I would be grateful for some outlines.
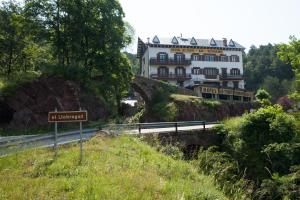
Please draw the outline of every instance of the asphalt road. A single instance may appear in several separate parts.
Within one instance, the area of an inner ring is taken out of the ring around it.
[[[54,146],[54,137],[52,133],[47,135],[32,135],[16,136],[0,137],[0,156],[2,156],[10,153],[29,148],[52,147]],[[79,131],[74,131],[72,132],[67,132],[59,134],[57,138],[57,144],[60,145],[74,142],[78,142],[80,140],[80,136]],[[134,135],[139,133],[138,129],[133,129],[129,130],[127,129],[117,128],[110,127],[102,130],[112,134],[129,134]],[[159,133],[168,132],[174,132],[176,127],[171,127],[169,128],[162,128],[142,129],[141,134]],[[85,129],[83,132],[83,140],[88,140],[100,130],[96,129]],[[196,125],[190,126],[178,127],[178,131],[195,130],[202,130],[204,125]],[[216,124],[209,124],[204,127],[207,129],[211,129]]]

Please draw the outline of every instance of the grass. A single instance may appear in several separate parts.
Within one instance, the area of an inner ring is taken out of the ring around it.
[[[0,158],[0,199],[7,199],[11,200],[18,199],[202,199],[210,200],[227,199],[223,193],[214,186],[212,177],[200,174],[193,165],[181,160],[175,160],[156,151],[156,150],[142,142],[137,138],[125,136],[111,138],[102,136],[97,136],[84,144],[84,159],[82,164],[78,164],[79,154],[79,145],[73,145],[61,147],[57,157],[53,159],[53,152],[48,149],[40,149],[28,150],[24,152]]]

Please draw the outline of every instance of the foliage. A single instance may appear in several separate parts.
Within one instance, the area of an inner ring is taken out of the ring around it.
[[[255,95],[255,96],[259,103],[265,106],[271,105],[270,99],[271,97],[269,93],[265,90],[263,89],[259,89]]]
[[[262,86],[263,90],[264,89],[270,94],[272,102],[275,102],[281,97],[288,94],[291,87],[291,81],[285,80],[280,81],[277,77],[275,77],[267,76],[264,80]]]
[[[58,198],[71,199],[205,199],[209,200],[222,199],[227,199],[224,194],[215,187],[211,177],[198,173],[194,166],[184,161],[179,160],[175,160],[156,151],[149,146],[141,142],[136,138],[126,136],[109,138],[107,137],[98,136],[83,144],[84,150],[83,163],[79,165],[79,144],[59,148],[58,156],[54,159],[52,149],[35,149],[26,151],[18,154],[0,158],[0,193],[1,199],[54,199]]]
[[[258,190],[254,193],[254,198],[259,200],[270,199],[278,200],[285,199],[298,199],[300,195],[300,186],[299,188],[300,173],[299,166],[296,166],[291,168],[291,173],[281,177],[277,175],[278,174],[273,175],[272,179],[267,179],[263,180]]]
[[[228,153],[216,151],[216,147],[211,147],[206,150],[201,149],[198,154],[198,158],[195,162],[198,167],[200,171],[202,171],[206,174],[213,174],[216,182],[220,185],[224,192],[233,199],[246,199],[250,197],[253,189],[253,182],[240,178],[243,176],[243,171],[240,171],[238,164]]]
[[[279,98],[276,103],[282,106],[284,110],[288,110],[293,108],[293,101],[291,100],[286,96]]]
[[[22,4],[18,4],[13,1],[2,2],[0,8],[0,75],[7,79],[12,79],[14,75],[30,70],[43,72],[42,74],[58,76],[68,79],[79,81],[89,86],[91,81],[98,80],[99,86],[102,94],[108,102],[113,101],[112,105],[120,109],[120,103],[122,98],[126,95],[131,82],[132,76],[131,66],[127,57],[121,50],[125,47],[130,44],[134,33],[131,29],[129,24],[123,21],[124,13],[120,4],[117,0],[105,0],[101,1],[97,0],[88,1],[78,0],[27,0]]]
[[[290,40],[289,44],[281,44],[279,48],[279,52],[277,53],[281,60],[282,60],[287,63],[288,63],[292,66],[294,71],[296,75],[293,91],[290,97],[295,100],[298,101],[300,101],[300,55],[300,40],[293,36],[290,36]]]
[[[283,112],[283,110],[279,105],[261,108],[254,112],[245,114],[241,117],[234,118],[224,121],[223,125],[218,126],[214,129],[223,137],[223,142],[220,147],[207,150],[200,152],[196,162],[201,169],[208,174],[215,174],[215,178],[220,186],[224,188],[226,193],[231,193],[236,198],[236,194],[232,191],[238,192],[238,188],[242,188],[247,198],[256,199],[297,199],[299,196],[299,167],[300,161],[299,157],[300,149],[300,142],[295,138],[297,130],[294,117]],[[227,170],[226,173],[221,173],[222,169]],[[242,199],[241,196],[236,199]]]
[[[174,121],[176,118],[178,114],[178,109],[175,103],[173,102],[165,103],[167,102],[160,102],[162,103],[158,103],[153,106],[152,111],[159,121]]]
[[[176,160],[183,159],[184,155],[179,145],[166,144],[168,145],[161,146],[159,150],[164,154],[169,156]]]
[[[28,82],[30,82],[40,76],[40,73],[35,71],[28,71],[25,73],[20,73],[16,74],[16,72],[13,77],[8,80],[6,79],[0,79],[1,84],[0,85],[0,96],[8,96],[13,95],[16,89],[17,88]]]
[[[255,97],[259,100],[261,101],[265,99],[269,100],[271,97],[269,93],[265,90],[263,89],[259,89],[256,94]]]
[[[51,60],[51,56],[49,56],[49,47],[47,43],[43,42],[39,36],[36,32],[41,32],[40,27],[36,24],[27,16],[23,7],[13,1],[5,1],[0,4],[0,71],[0,75],[8,79],[13,78],[14,74],[20,74],[20,72],[26,72],[29,70],[38,70],[38,67],[46,62]]]
[[[295,136],[296,132],[295,122],[294,118],[284,113],[281,107],[277,106],[271,106],[259,109],[256,112],[250,113],[244,116],[239,132],[240,133],[235,136],[239,137],[234,141],[240,145],[233,144],[228,147],[234,152],[237,159],[241,162],[243,167],[247,168],[248,172],[247,171],[248,176],[254,179],[261,180],[265,178],[269,177],[270,164],[265,155],[261,152],[264,150],[265,146],[274,143],[279,143],[288,142],[292,140]],[[230,145],[230,142],[226,143]]]
[[[280,60],[277,54],[279,50],[279,45],[267,44],[269,45],[260,45],[259,47],[251,46],[249,52],[245,55],[244,60],[244,67],[245,75],[246,89],[252,90],[256,90],[261,87],[264,81],[265,77],[269,76],[278,78],[280,82],[285,79],[289,80],[293,79],[294,75],[291,65],[287,64]]]
[[[139,60],[138,59],[136,56],[136,54],[133,54],[128,52],[124,52],[125,54],[128,58],[130,62],[131,67],[133,74],[138,75],[140,74]]]

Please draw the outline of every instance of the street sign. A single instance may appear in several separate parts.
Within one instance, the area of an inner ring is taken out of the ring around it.
[[[57,128],[58,123],[65,122],[79,122],[80,128],[80,164],[82,161],[83,152],[83,148],[82,127],[82,122],[87,121],[88,119],[87,111],[85,110],[81,110],[81,108],[80,107],[79,111],[63,111],[57,112],[57,110],[56,108],[54,112],[49,112],[48,115],[48,122],[53,123],[55,123],[54,139],[54,143],[55,157],[57,154],[57,138],[58,134]]]
[[[69,111],[53,112],[49,112],[48,115],[48,122],[80,122],[87,121],[88,119],[87,111],[86,110],[82,110],[80,111]]]

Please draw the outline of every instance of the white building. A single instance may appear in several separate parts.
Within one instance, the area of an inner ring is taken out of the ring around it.
[[[233,40],[227,41],[227,39],[220,40],[208,39],[204,39],[186,38],[180,37],[162,38],[155,36],[152,40],[148,39],[148,42],[143,42],[139,37],[138,42],[138,57],[140,60],[140,70],[141,76],[166,81],[170,83],[180,85],[178,86],[191,87],[201,84],[244,89],[244,85],[242,56],[245,48]]]

